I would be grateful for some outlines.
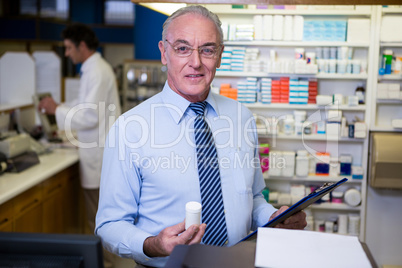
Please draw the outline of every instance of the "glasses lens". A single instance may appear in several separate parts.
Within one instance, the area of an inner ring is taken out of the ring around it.
[[[205,57],[211,57],[215,56],[216,52],[217,52],[217,48],[213,46],[206,46],[208,47],[204,47],[200,48],[200,54]]]
[[[174,48],[174,49],[176,53],[180,56],[189,56],[192,52],[193,49],[191,47],[183,45],[181,45]]]

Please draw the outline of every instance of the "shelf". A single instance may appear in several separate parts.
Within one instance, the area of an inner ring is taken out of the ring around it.
[[[370,127],[370,131],[383,132],[402,132],[402,129],[396,128],[391,127],[393,126],[375,126],[371,128]]]
[[[281,140],[306,140],[317,141],[348,142],[354,142],[361,143],[365,141],[365,139],[361,139],[353,138],[342,137],[340,138],[335,136],[333,137],[328,137],[324,134],[297,135],[293,135],[277,134],[276,135],[272,134],[267,134],[266,130],[257,127],[257,130],[259,137],[264,137],[273,138]]]
[[[353,207],[346,204],[340,203],[323,203],[319,204],[312,204],[309,208],[313,209],[332,210],[338,210],[355,211],[359,211],[361,210],[360,206],[356,207]]]
[[[378,78],[379,81],[384,80],[402,80],[402,74],[391,74],[389,75],[379,75]]]
[[[0,112],[3,112],[12,110],[22,108],[26,108],[34,105],[33,104],[32,102],[29,103],[21,103],[5,104],[0,104]]]
[[[382,13],[385,14],[389,14],[402,13],[402,8],[382,8]]]
[[[391,105],[402,105],[402,100],[392,99],[377,99],[376,103],[378,104]]]
[[[362,112],[366,110],[366,105],[352,106],[343,105],[335,106],[321,106],[314,104],[290,104],[274,103],[268,104],[258,103],[255,103],[251,104],[243,104],[247,107],[251,109],[276,109],[293,110],[297,109],[304,110],[314,110],[329,109],[327,110],[333,109],[347,111],[362,111]]]
[[[363,42],[359,43],[355,42],[342,42],[320,41],[274,41],[254,40],[252,41],[225,41],[224,44],[230,46],[228,45],[245,46],[265,46],[272,47],[270,46],[277,47],[279,46],[286,47],[336,47],[342,46],[355,47],[369,47],[369,42]]]
[[[291,77],[307,78],[330,79],[349,80],[347,79],[360,80],[364,80],[368,78],[367,74],[331,74],[327,73],[309,74],[286,73],[278,73],[256,72],[245,72],[225,71],[216,71],[216,77],[272,77],[280,77],[284,76]]]
[[[402,42],[381,42],[380,45],[382,47],[402,47]]]
[[[341,16],[371,16],[371,10],[364,11],[356,10],[340,10],[334,9],[330,10],[296,9],[290,10],[292,9],[234,9],[226,7],[222,7],[222,5],[208,5],[208,9],[218,15],[225,15],[223,14],[230,15],[298,15],[317,16],[321,16],[325,15],[326,16],[330,15]]]
[[[335,177],[327,176],[315,176],[299,177],[295,176],[291,177],[275,176],[269,176],[267,172],[265,172],[264,174],[263,172],[264,179],[268,181],[276,181],[293,182],[291,183],[300,182],[300,183],[307,182],[337,182],[343,178],[347,178],[349,180],[345,183],[351,184],[349,183],[357,184],[361,184],[363,180],[359,179],[352,179],[351,176],[339,176]]]

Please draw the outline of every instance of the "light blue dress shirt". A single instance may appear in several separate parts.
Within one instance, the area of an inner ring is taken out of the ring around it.
[[[167,258],[150,258],[143,253],[143,242],[147,237],[156,235],[165,228],[182,222],[185,218],[185,204],[190,201],[201,202],[193,127],[195,113],[188,107],[190,102],[171,90],[166,82],[163,91],[120,116],[109,132],[104,151],[99,207],[96,219],[96,234],[100,236],[106,248],[122,257],[131,258],[146,265],[160,267],[166,263]],[[220,165],[220,173],[228,236],[228,246],[234,245],[251,231],[266,223],[271,215],[276,209],[266,202],[261,193],[265,186],[258,157],[258,138],[256,133],[255,122],[251,112],[238,102],[209,92],[205,115],[214,137]]]

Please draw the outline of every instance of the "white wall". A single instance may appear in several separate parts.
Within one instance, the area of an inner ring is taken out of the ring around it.
[[[369,187],[367,194],[366,233],[366,242],[374,258],[379,265],[402,265],[402,190],[390,190],[374,189]]]
[[[120,64],[123,64],[124,61],[128,59],[133,59],[134,57],[134,45],[130,44],[126,45],[118,44],[106,44],[108,45],[104,45],[104,49],[103,56],[107,62],[109,62],[113,68]]]

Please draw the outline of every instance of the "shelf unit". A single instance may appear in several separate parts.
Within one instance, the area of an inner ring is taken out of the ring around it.
[[[358,56],[368,58],[367,73],[355,74],[330,74],[326,73],[310,74],[284,73],[250,72],[217,71],[213,86],[218,88],[221,83],[230,83],[235,87],[237,81],[243,80],[247,77],[268,78],[288,77],[293,78],[316,78],[319,84],[318,86],[319,94],[330,95],[337,93],[345,95],[353,95],[358,83],[364,82],[366,90],[366,103],[370,104],[370,97],[374,78],[370,75],[374,67],[372,60],[374,54],[373,37],[367,42],[318,42],[296,41],[225,41],[224,46],[236,46],[257,47],[261,48],[260,59],[269,55],[263,53],[263,49],[279,48],[282,53],[293,56],[293,48],[302,47],[312,51],[315,47],[332,47],[347,46],[358,50]],[[362,199],[361,205],[357,207],[351,207],[345,204],[319,204],[311,207],[313,215],[318,218],[334,216],[338,213],[359,213],[361,217],[360,232],[359,239],[364,242],[365,222],[365,204],[367,173],[368,137],[361,139],[332,137],[320,134],[310,135],[296,135],[270,134],[266,128],[257,125],[260,142],[265,143],[270,143],[270,150],[297,151],[306,147],[333,150],[336,156],[343,154],[353,154],[353,165],[361,165],[365,171],[364,180],[350,180],[342,189],[357,188],[361,191]],[[370,27],[374,29],[378,7],[372,7],[370,11],[344,10],[251,10],[243,9],[239,10],[231,9],[224,5],[208,5],[207,7],[218,15],[222,22],[232,23],[237,19],[239,24],[253,23],[253,15],[300,15],[310,18],[362,18],[370,18]],[[350,106],[344,105],[335,106],[331,105],[325,106],[296,104],[276,104],[251,103],[246,105],[252,112],[261,116],[272,117],[279,117],[291,113],[295,110],[305,110],[308,117],[316,112],[322,113],[330,109],[337,109],[346,114],[348,119],[358,116],[369,126],[370,120],[369,105]],[[337,181],[344,177],[310,176],[305,178],[291,177],[265,177],[267,185],[273,190],[286,192],[292,184],[317,184],[328,181]]]
[[[255,77],[259,78],[268,77],[276,77],[287,76],[292,77],[313,78],[322,79],[345,80],[364,80],[368,78],[368,75],[363,73],[364,74],[331,74],[327,73],[321,74],[323,73],[313,74],[291,73],[279,73],[257,72],[245,72],[225,71],[216,71],[216,77]]]
[[[398,84],[402,91],[402,73],[398,74],[391,74],[379,75],[379,68],[380,68],[382,55],[385,49],[392,49],[395,54],[402,56],[402,42],[385,42],[381,41],[380,33],[381,33],[381,22],[383,17],[389,15],[395,16],[396,14],[402,15],[402,8],[391,8],[379,7],[377,10],[378,21],[375,32],[375,40],[374,44],[375,50],[374,65],[379,67],[372,71],[372,75],[375,79],[375,86],[378,87],[378,84]],[[391,126],[392,119],[402,119],[402,99],[378,99],[374,93],[370,106],[373,112],[371,119],[370,126],[370,131],[391,132],[401,132],[402,130]]]

